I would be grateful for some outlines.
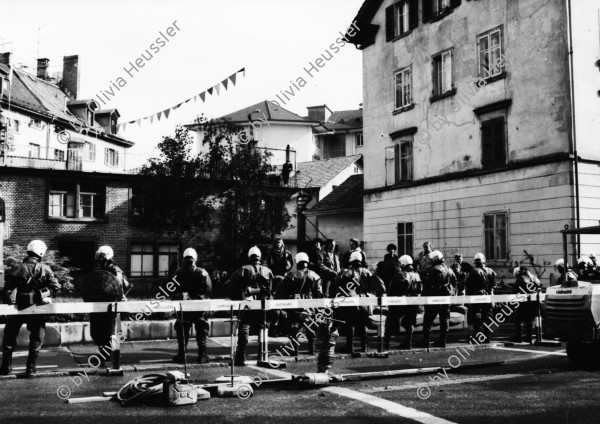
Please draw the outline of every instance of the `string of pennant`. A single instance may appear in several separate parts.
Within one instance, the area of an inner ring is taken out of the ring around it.
[[[164,119],[168,119],[172,110],[176,110],[184,104],[192,101],[197,102],[198,98],[204,103],[206,100],[207,95],[220,95],[221,85],[226,91],[230,84],[235,86],[239,75],[245,78],[245,68],[242,68],[217,84],[176,105],[161,111],[142,118],[135,119],[128,122],[122,123],[117,126],[117,133],[121,130],[125,130],[127,125],[136,124],[141,127],[142,122],[147,120],[153,123],[155,118],[159,122],[164,116]]]

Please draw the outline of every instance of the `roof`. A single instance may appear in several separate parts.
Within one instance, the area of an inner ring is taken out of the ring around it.
[[[13,74],[12,83],[10,89],[10,101],[11,105],[54,118],[58,118],[71,123],[75,124],[75,128],[94,129],[100,133],[104,133],[104,128],[97,123],[90,127],[85,121],[80,119],[66,109],[67,103],[71,104],[85,104],[93,100],[73,100],[56,85],[18,69],[13,69]],[[117,136],[105,133],[105,137],[110,140],[131,147],[134,143]],[[9,96],[9,92],[4,92],[0,99],[8,103]],[[9,68],[1,64],[0,69],[3,73],[8,74]]]
[[[316,134],[320,133],[334,131],[349,131],[363,128],[363,109],[353,110],[337,111],[332,113],[327,122],[321,122],[315,129]]]
[[[364,174],[355,174],[346,179],[340,186],[336,187],[333,191],[314,206],[307,211],[308,214],[323,214],[347,211],[355,211],[362,210],[363,206]]]
[[[361,31],[356,31],[354,36],[347,35],[347,37],[351,43],[362,49],[374,44],[376,34],[379,28],[379,25],[373,25],[371,22],[384,0],[365,0],[352,22],[356,22],[356,25]]]
[[[297,164],[298,178],[298,187],[323,187],[339,174],[341,172],[351,165],[362,159],[362,155],[353,155],[333,158],[325,160],[321,160],[306,162],[301,162]]]
[[[273,102],[266,100],[223,116],[217,119],[226,120],[236,123],[237,122],[247,122],[251,120],[265,119],[271,121],[301,122],[310,125],[314,122],[304,118],[292,112],[287,110]]]

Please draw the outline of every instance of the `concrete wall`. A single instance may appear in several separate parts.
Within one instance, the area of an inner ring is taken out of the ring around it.
[[[368,257],[379,257],[389,243],[396,243],[396,226],[398,222],[412,222],[414,227],[414,256],[418,255],[424,241],[431,241],[434,249],[441,250],[448,259],[458,252],[463,253],[466,261],[472,263],[473,254],[484,251],[483,214],[487,212],[508,212],[508,225],[509,261],[489,262],[499,275],[506,275],[513,267],[515,262],[527,264],[524,250],[534,257],[536,265],[545,271],[540,279],[547,285],[553,262],[562,256],[562,237],[559,232],[566,224],[573,225],[571,188],[569,184],[569,164],[565,162],[488,175],[477,178],[468,178],[432,184],[401,190],[386,191],[365,196],[364,215],[364,234]]]
[[[415,179],[481,167],[481,147],[480,124],[472,109],[505,99],[513,99],[508,114],[508,158],[511,162],[569,150],[570,124],[567,48],[565,31],[556,31],[567,27],[564,1],[553,0],[540,4],[533,0],[510,1],[504,0],[464,2],[449,15],[434,23],[422,23],[422,12],[419,13],[419,26],[409,35],[393,42],[385,41],[385,8],[394,2],[385,0],[371,23],[380,26],[375,44],[363,50],[364,133],[365,189],[385,186],[385,147],[393,145],[389,133],[409,127],[418,127],[413,148]],[[502,25],[507,77],[479,88],[474,84],[478,76],[477,35]],[[432,91],[432,54],[453,47],[453,83],[457,90],[456,95],[430,103]],[[414,109],[394,115],[394,71],[411,64]]]

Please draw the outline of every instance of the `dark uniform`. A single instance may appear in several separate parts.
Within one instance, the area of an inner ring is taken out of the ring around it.
[[[361,338],[361,350],[367,351],[367,340],[366,327],[369,316],[369,307],[365,306],[355,307],[338,307],[333,310],[333,321],[326,321],[320,328],[321,334],[324,340],[323,346],[318,359],[318,368],[321,373],[331,368],[336,341],[339,335],[339,327],[344,326],[346,338],[345,352],[353,352],[352,344],[353,330],[356,329]],[[339,303],[343,302],[343,297],[367,297],[370,293],[381,297],[385,292],[385,287],[383,281],[367,269],[361,267],[344,270],[339,273],[330,290],[330,296],[340,296]]]
[[[467,277],[466,284],[466,294],[471,296],[474,295],[492,295],[495,284],[496,273],[491,269],[483,265],[480,267],[476,265]],[[493,308],[491,303],[483,303],[479,304],[470,304],[469,309],[474,325],[474,329],[475,335],[479,333],[481,329],[481,325],[489,319],[491,320],[493,313]],[[486,326],[484,326],[483,334],[486,336],[486,342],[490,342],[491,330]]]
[[[36,304],[42,304],[40,292],[49,290],[53,294],[59,291],[61,286],[48,265],[42,263],[37,257],[29,256],[21,263],[15,265],[6,275],[5,293],[9,293],[16,290],[16,304],[20,310]],[[45,325],[46,315],[17,315],[8,317],[4,332],[3,343],[3,360],[0,375],[5,375],[10,373],[12,353],[16,345],[16,341],[21,327],[25,323],[30,332],[29,353],[26,370],[28,375],[34,375],[36,371],[36,363],[45,333]]]
[[[212,283],[208,272],[204,269],[196,266],[193,262],[189,262],[190,265],[184,266],[176,270],[172,279],[178,285],[173,295],[173,300],[203,300],[210,299],[212,295]],[[195,326],[198,349],[198,358],[199,362],[207,362],[206,349],[208,336],[210,327],[208,319],[210,312],[202,311],[197,312],[188,312],[183,314],[183,319],[180,315],[175,323],[175,328],[178,340],[178,344],[179,352],[175,360],[183,359],[182,357],[188,344],[192,323]]]
[[[284,249],[279,250],[273,249],[268,252],[266,264],[271,270],[275,276],[279,276],[283,278],[292,268],[294,264],[293,259],[291,254],[288,250]]]
[[[322,285],[320,276],[312,271],[305,269],[293,272],[289,272],[284,279],[276,294],[277,299],[308,299],[317,298],[322,295]],[[301,326],[311,314],[310,312],[302,309],[284,311],[290,324],[289,336],[296,343],[291,343],[294,349],[293,354],[297,357],[298,349],[297,335]],[[309,344],[309,354],[314,354],[315,348],[315,339],[314,332],[309,329],[306,334]]]
[[[273,291],[273,281],[274,277],[272,272],[268,267],[262,266],[259,262],[254,264],[244,266],[235,272],[232,276],[231,282],[232,296],[232,300],[252,300],[271,299]],[[262,331],[265,327],[262,311],[256,310],[247,310],[242,312],[240,319],[240,329],[238,332],[238,338],[235,362],[241,366],[245,360],[245,350],[249,340],[251,325],[256,325],[259,329],[259,352],[258,356],[261,360],[263,343],[262,336]],[[267,315],[267,323],[273,320],[277,311],[270,311]]]
[[[406,342],[400,347],[410,349],[417,315],[419,311],[419,305],[409,305],[405,306],[389,306],[389,313],[385,326],[384,339],[385,349],[389,349],[390,342],[392,333],[399,330],[400,319],[402,319],[402,326],[406,331]],[[390,283],[387,295],[393,297],[405,296],[412,297],[416,297],[420,295],[423,289],[422,282],[417,272],[402,270],[395,274]]]
[[[86,289],[81,288],[90,298],[84,297],[84,301],[103,301],[108,302],[125,300],[124,289],[128,284],[126,277],[121,269],[110,261],[104,261],[98,265],[96,269],[86,277],[82,284]],[[112,349],[111,342],[111,336],[115,335],[116,325],[115,324],[116,317],[114,313],[91,313],[89,317],[90,321],[90,333],[93,340],[99,348],[100,354],[102,360],[101,364],[105,366],[110,357],[110,353]],[[101,289],[104,289],[104,298],[97,298]],[[95,286],[96,291],[96,297],[90,292],[94,289],[88,286]]]
[[[426,274],[424,285],[423,296],[450,296],[454,293],[456,285],[456,277],[453,271],[446,265],[442,262],[431,266]],[[439,345],[445,347],[447,331],[449,327],[450,313],[450,304],[443,305],[427,305],[424,307],[425,311],[423,320],[424,340],[424,345],[429,348],[430,338],[430,333],[435,319],[439,313],[440,331],[440,338]]]
[[[525,325],[525,341],[531,344],[533,341],[533,333],[534,321],[538,314],[538,302],[535,300],[520,303],[519,307],[516,311],[515,318],[516,340],[518,342],[523,342],[523,322]],[[517,277],[514,287],[513,293],[518,294],[535,294],[541,290],[541,285],[538,278],[534,276],[529,272],[521,272]]]

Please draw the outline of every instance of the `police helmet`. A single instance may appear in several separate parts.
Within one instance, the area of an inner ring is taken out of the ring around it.
[[[350,256],[349,262],[351,263],[357,261],[361,262],[361,264],[363,259],[360,252],[352,252]]]
[[[28,244],[27,248],[27,252],[35,255],[41,258],[44,256],[47,250],[47,246],[46,245],[43,241],[39,240],[33,240]]]
[[[401,266],[413,265],[413,259],[408,255],[404,255],[399,258],[399,259]]]
[[[441,260],[443,259],[443,255],[441,251],[436,250],[429,253],[429,258],[435,261],[436,260]]]
[[[479,261],[483,263],[487,262],[486,261],[486,258],[484,254],[482,253],[478,253],[474,255],[474,261]]]
[[[593,265],[593,264],[590,258],[586,256],[583,256],[578,259],[578,265],[582,264],[589,265]]]
[[[184,259],[189,258],[194,259],[192,260],[196,261],[198,257],[198,255],[195,249],[191,248],[188,248],[184,251],[183,256]]]
[[[260,250],[257,246],[255,246],[248,250],[248,258],[252,258],[252,256],[255,256],[259,258],[259,260],[262,256],[262,254]]]
[[[301,252],[297,254],[295,258],[297,264],[299,264],[302,262],[309,262],[309,258],[307,254],[303,252]]]
[[[95,259],[98,260],[104,259],[106,260],[110,260],[114,257],[114,253],[113,249],[109,246],[106,245],[104,246],[99,247],[95,254]]]

